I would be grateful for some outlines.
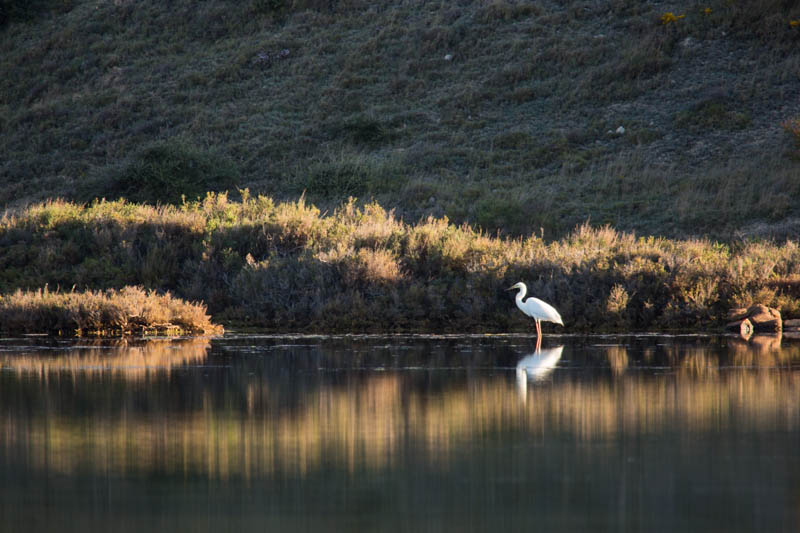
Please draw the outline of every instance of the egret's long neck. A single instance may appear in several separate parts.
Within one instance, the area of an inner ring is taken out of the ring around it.
[[[516,296],[516,301],[518,302],[522,302],[522,301],[525,296],[527,292],[527,288],[525,285],[521,285],[518,292]]]

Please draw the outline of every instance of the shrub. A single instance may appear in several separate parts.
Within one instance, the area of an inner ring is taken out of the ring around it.
[[[239,178],[239,172],[236,166],[228,159],[216,153],[203,150],[181,142],[168,141],[154,143],[137,152],[120,168],[112,172],[110,182],[105,192],[106,196],[112,198],[125,198],[134,202],[157,204],[179,204],[184,198],[193,199],[205,195],[206,191],[218,191],[234,187]]]
[[[46,288],[33,291],[17,291],[0,297],[0,327],[4,332],[23,333],[55,333],[67,335],[111,335],[153,333],[189,333],[214,334],[223,332],[220,326],[212,324],[203,305],[185,302],[167,294],[159,294],[136,287],[126,287],[120,290],[68,292],[50,291]]]

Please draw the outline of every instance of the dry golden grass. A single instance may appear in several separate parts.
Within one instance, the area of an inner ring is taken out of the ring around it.
[[[0,296],[0,329],[5,332],[20,333],[54,333],[65,335],[109,336],[135,334],[215,334],[223,332],[221,326],[212,324],[204,305],[185,302],[166,293],[162,294],[136,287],[125,287],[119,290],[69,292],[51,291],[46,287],[35,291],[24,291],[19,289],[12,293]]]

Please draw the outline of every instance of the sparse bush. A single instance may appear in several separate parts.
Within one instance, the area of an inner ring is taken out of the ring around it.
[[[620,315],[627,307],[629,299],[629,295],[623,286],[619,284],[615,284],[612,288],[607,299],[606,308],[609,313]]]

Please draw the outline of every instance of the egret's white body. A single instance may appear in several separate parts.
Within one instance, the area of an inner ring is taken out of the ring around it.
[[[544,350],[538,349],[533,353],[523,357],[516,365],[517,386],[520,394],[524,399],[526,397],[528,381],[541,381],[556,367],[558,362],[561,357],[564,345]]]
[[[527,293],[527,288],[524,283],[518,282],[508,290],[519,289],[515,298],[517,307],[525,314],[535,320],[537,331],[537,340],[541,339],[541,321],[548,321],[563,325],[563,321],[558,311],[549,304],[535,297],[531,297],[523,301],[523,299]]]

